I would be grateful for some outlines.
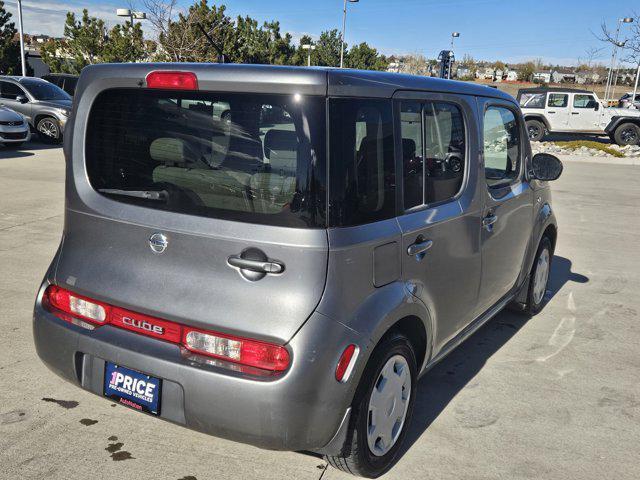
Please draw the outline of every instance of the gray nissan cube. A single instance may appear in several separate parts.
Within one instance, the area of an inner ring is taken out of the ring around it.
[[[513,98],[492,88],[459,82],[379,72],[315,68],[203,64],[122,64],[89,66],[82,71],[65,137],[66,201],[63,238],[36,298],[33,328],[38,355],[56,374],[88,391],[133,409],[206,433],[270,449],[313,451],[324,455],[332,466],[363,477],[378,477],[394,464],[411,420],[419,377],[507,305],[535,315],[543,305],[557,235],[548,182],[562,174],[562,163],[552,155],[532,155],[520,108]]]

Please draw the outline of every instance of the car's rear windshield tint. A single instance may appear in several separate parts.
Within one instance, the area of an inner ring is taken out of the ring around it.
[[[191,92],[116,89],[103,92],[95,101],[88,122],[86,146],[87,173],[93,188],[112,199],[145,207],[201,216],[264,224],[308,228],[325,228],[326,165],[325,160],[325,101],[323,97],[237,93]]]

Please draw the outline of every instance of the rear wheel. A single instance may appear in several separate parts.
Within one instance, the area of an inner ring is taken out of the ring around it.
[[[614,135],[614,139],[617,144],[621,146],[632,145],[638,145],[640,142],[640,128],[636,124],[630,123],[625,123],[616,128]]]
[[[537,120],[527,120],[526,123],[527,131],[530,141],[540,141],[544,138],[545,132],[545,127],[543,123]]]
[[[61,130],[59,122],[55,118],[51,117],[44,117],[37,122],[36,128],[42,140],[48,143],[59,143],[61,139]]]
[[[346,440],[340,455],[326,457],[327,462],[334,467],[351,474],[372,478],[376,478],[384,473],[393,465],[403,442],[411,416],[415,399],[417,376],[415,353],[409,340],[402,334],[394,333],[380,343],[375,349],[359,384],[352,408],[352,414]]]
[[[535,315],[541,310],[544,305],[551,265],[552,257],[552,245],[550,239],[545,236],[541,241],[539,246],[531,273],[525,310],[531,315]]]

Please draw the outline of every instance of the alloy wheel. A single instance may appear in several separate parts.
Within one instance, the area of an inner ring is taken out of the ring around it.
[[[52,139],[58,139],[58,129],[55,123],[51,120],[45,119],[38,124],[38,131],[42,134]]]
[[[534,281],[533,288],[533,299],[535,304],[539,304],[542,300],[546,292],[550,267],[550,257],[549,250],[545,247],[538,258],[533,281]]]

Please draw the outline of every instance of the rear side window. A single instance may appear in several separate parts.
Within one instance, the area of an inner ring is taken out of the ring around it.
[[[520,127],[514,112],[504,107],[490,106],[486,111],[484,117],[484,151],[485,173],[486,180],[489,187],[499,187],[507,185],[516,180],[519,176],[521,161],[521,142]]]
[[[402,101],[401,106],[401,124],[404,189],[404,210],[425,204],[441,203],[455,197],[461,189],[463,180],[466,148],[464,122],[463,115],[457,106],[449,103],[439,102],[420,103],[413,101]]]
[[[331,99],[330,104],[330,199],[329,207],[331,226],[347,226],[363,224],[395,217],[395,175],[393,130],[391,106],[391,100],[365,99]]]
[[[568,103],[568,94],[549,94],[548,105],[549,107],[562,108],[567,107]]]
[[[534,93],[527,92],[521,94],[519,102],[522,108],[541,108],[541,109],[545,107],[546,93],[542,93],[538,92]]]
[[[321,97],[200,92],[176,92],[118,89],[103,92],[95,101],[87,128],[86,154],[87,170],[90,182],[97,191],[115,200],[151,208],[193,215],[264,224],[297,227],[325,227],[326,168],[325,157],[325,99]]]

